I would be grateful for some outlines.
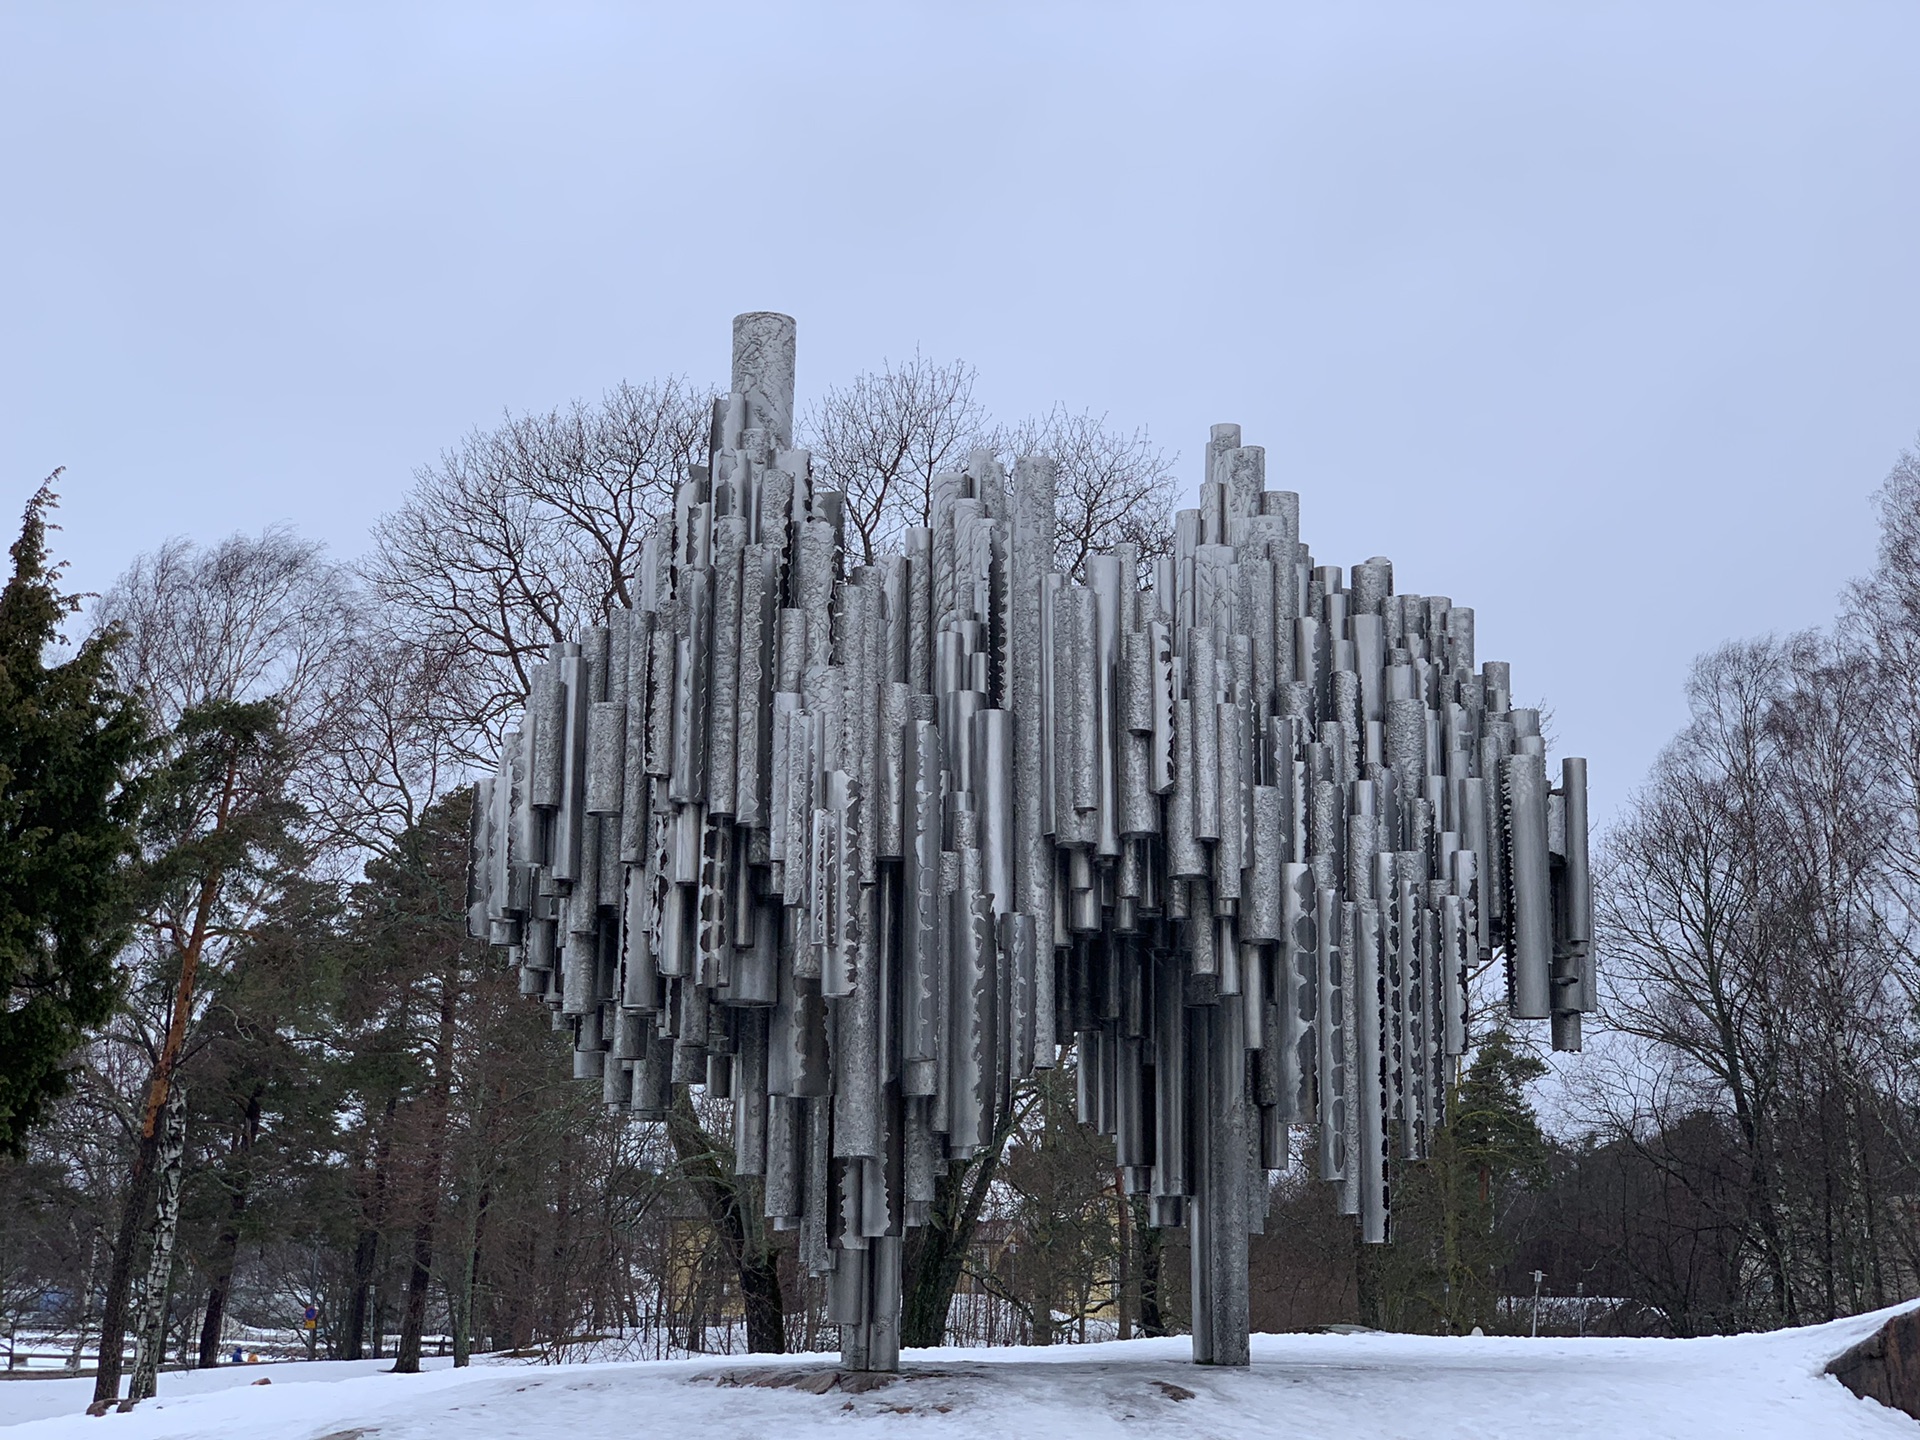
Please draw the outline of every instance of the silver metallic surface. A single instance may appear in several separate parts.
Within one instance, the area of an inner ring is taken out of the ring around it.
[[[785,316],[737,319],[732,394],[716,409],[715,452],[690,472],[643,548],[634,609],[549,654],[476,806],[469,926],[519,962],[522,992],[549,1006],[610,1107],[657,1121],[678,1082],[732,1097],[737,1172],[763,1177],[769,1221],[798,1233],[800,1264],[826,1281],[849,1365],[897,1366],[902,1239],[926,1219],[945,1168],[991,1143],[1022,1082],[1077,1044],[1082,1115],[1114,1137],[1122,1184],[1161,1226],[1190,1226],[1196,1360],[1246,1364],[1246,1235],[1265,1224],[1266,1171],[1288,1165],[1291,1123],[1317,1127],[1316,1169],[1370,1242],[1388,1238],[1387,1153],[1424,1156],[1466,1047],[1469,975],[1504,960],[1515,1016],[1551,1019],[1555,1044],[1573,1048],[1596,993],[1585,762],[1568,758],[1550,789],[1537,711],[1513,709],[1510,667],[1474,659],[1474,614],[1443,597],[1396,595],[1390,562],[1319,566],[1299,542],[1299,497],[1265,489],[1265,454],[1223,425],[1210,438],[1199,506],[1177,517],[1174,550],[1143,570],[1130,546],[1087,558],[1083,582],[1055,568],[1055,463],[1026,456],[1008,474],[984,451],[930,485],[928,525],[907,531],[904,554],[846,567],[841,495],[814,487],[810,457],[792,447],[794,325]]]

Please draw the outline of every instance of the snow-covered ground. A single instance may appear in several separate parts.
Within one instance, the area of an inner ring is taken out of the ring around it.
[[[1794,1331],[1691,1341],[1417,1337],[1378,1334],[1254,1336],[1252,1367],[1237,1371],[1194,1367],[1184,1338],[1043,1349],[909,1351],[900,1380],[859,1393],[740,1383],[772,1370],[833,1372],[833,1357],[748,1357],[551,1367],[494,1360],[458,1372],[439,1362],[418,1377],[381,1374],[385,1362],[286,1363],[164,1375],[160,1396],[127,1415],[83,1416],[90,1380],[22,1379],[0,1383],[3,1440],[217,1438],[224,1440],[486,1440],[589,1440],[603,1436],[747,1437],[795,1440],[830,1434],[1026,1437],[1072,1440],[1126,1433],[1162,1436],[1501,1440],[1507,1437],[1730,1437],[1734,1440],[1851,1440],[1855,1437],[1920,1437],[1920,1424],[1853,1395],[1820,1372],[1828,1359],[1881,1324],[1884,1313]]]

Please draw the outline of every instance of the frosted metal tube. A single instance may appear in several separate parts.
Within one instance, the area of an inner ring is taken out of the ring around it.
[[[624,700],[595,702],[590,708],[585,789],[585,811],[590,816],[619,815],[625,796],[625,745],[627,730],[627,705]]]
[[[1169,877],[1175,880],[1197,878],[1207,873],[1207,861],[1195,835],[1196,791],[1192,710],[1191,701],[1179,700],[1174,707],[1175,782],[1166,807],[1167,864]]]
[[[581,848],[585,793],[585,757],[589,706],[586,668],[575,646],[575,653],[564,655],[559,664],[563,709],[558,734],[561,770],[559,801],[554,823],[554,848],[550,859],[555,880],[572,880],[594,871],[581,868]]]
[[[1350,1022],[1344,1014],[1341,975],[1339,891],[1324,886],[1317,891],[1315,906],[1315,1032],[1316,1104],[1314,1117],[1318,1128],[1318,1167],[1321,1180],[1336,1181],[1343,1176],[1345,1116],[1343,1034]]]
[[[710,576],[705,570],[692,570],[683,575],[688,631],[679,639],[672,737],[672,764],[669,794],[676,803],[702,803],[706,776],[706,731],[710,693]]]
[[[1191,764],[1194,793],[1194,835],[1201,841],[1217,841],[1221,834],[1221,814],[1219,740],[1217,713],[1218,689],[1214,649],[1209,635],[1197,628],[1190,637],[1189,695],[1193,752]]]
[[[1283,938],[1283,910],[1282,873],[1285,849],[1282,832],[1281,791],[1270,785],[1252,786],[1254,817],[1251,868],[1248,891],[1242,911],[1241,938],[1247,941],[1276,941]]]
[[[1357,906],[1357,942],[1355,958],[1355,1030],[1358,1042],[1360,1115],[1358,1164],[1362,1236],[1369,1244],[1386,1241],[1386,1172],[1388,1160],[1385,1121],[1384,1015],[1380,997],[1384,984],[1383,928],[1375,906]]]
[[[1175,690],[1170,630],[1166,624],[1156,621],[1147,628],[1149,676],[1151,688],[1151,740],[1149,786],[1156,795],[1169,794],[1176,782],[1175,725]]]
[[[563,782],[563,735],[566,699],[560,688],[558,665],[549,663],[534,667],[531,680],[532,689],[523,730],[530,738],[532,750],[530,773],[531,804],[536,808],[553,809],[559,807]]]
[[[1547,786],[1541,757],[1519,753],[1503,762],[1504,809],[1511,868],[1511,893],[1509,950],[1513,1012],[1519,1018],[1547,1018],[1551,1011],[1551,985],[1553,925],[1547,840]]]
[[[986,708],[973,715],[972,782],[981,846],[984,883],[995,915],[1010,914],[1019,902],[1014,885],[1014,744],[1010,711]]]
[[[765,829],[770,821],[767,810],[770,778],[771,686],[776,615],[772,550],[763,544],[747,545],[742,559],[737,690],[734,712],[736,735],[735,815],[739,823]]]
[[[783,448],[791,445],[795,379],[796,326],[792,317],[772,312],[751,312],[734,317],[731,390],[745,399],[745,423],[765,430],[772,445]]]
[[[1095,607],[1095,632],[1093,650],[1094,684],[1090,714],[1095,751],[1098,813],[1095,839],[1098,854],[1115,857],[1119,851],[1119,781],[1116,758],[1116,743],[1121,732],[1120,697],[1116,690],[1120,662],[1121,562],[1115,555],[1102,555],[1089,558],[1087,572]]]
[[[1594,899],[1589,856],[1589,826],[1586,760],[1569,756],[1562,761],[1562,786],[1565,796],[1566,834],[1566,878],[1567,912],[1564,924],[1565,939],[1582,961],[1578,1009],[1588,1013],[1597,1008],[1594,968],[1591,963]]]
[[[741,626],[742,585],[741,568],[747,522],[737,515],[722,517],[714,522],[712,602],[705,796],[710,813],[731,818],[735,813],[738,725],[737,714]]]

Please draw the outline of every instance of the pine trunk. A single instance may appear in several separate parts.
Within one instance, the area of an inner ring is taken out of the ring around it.
[[[373,1140],[371,1192],[363,1211],[364,1221],[356,1240],[353,1262],[354,1283],[347,1314],[342,1358],[353,1360],[364,1359],[366,1335],[372,1305],[381,1231],[385,1223],[389,1182],[390,1137],[398,1099],[388,1096],[382,1122]]]
[[[449,1317],[453,1363],[455,1368],[464,1368],[470,1364],[471,1350],[471,1290],[474,1267],[472,1248],[465,1248],[462,1262],[457,1268],[457,1273],[449,1277],[445,1286]]]
[[[464,1219],[456,1260],[449,1266],[445,1286],[451,1333],[451,1345],[455,1369],[469,1365],[472,1351],[475,1297],[479,1267],[479,1252],[490,1195],[490,1187],[474,1173],[478,1167],[468,1164],[464,1193],[468,1198],[461,1209]]]
[[[197,1368],[217,1367],[225,1312],[236,1262],[241,1223],[248,1199],[250,1176],[247,1161],[258,1133],[261,1117],[260,1088],[256,1086],[249,1099],[242,1126],[228,1155],[233,1169],[227,1180],[230,1199],[227,1219],[217,1240],[210,1267],[211,1277],[205,1313],[198,1344]]]
[[[192,924],[180,953],[180,970],[174,982],[167,1029],[148,1088],[133,1165],[104,1298],[94,1400],[96,1406],[117,1399],[122,1372],[128,1310],[138,1239],[154,1199],[160,1147],[162,1114],[170,1100],[192,1010],[197,972],[213,921],[225,874],[217,866],[201,878],[194,903]],[[229,763],[216,809],[214,835],[224,833],[231,818],[238,777],[237,767]]]
[[[429,1213],[415,1227],[413,1249],[401,1329],[393,1373],[419,1373],[426,1304],[432,1272],[434,1219]],[[425,1202],[429,1210],[438,1209],[433,1200]]]
[[[459,990],[459,954],[454,954],[442,975],[433,1081],[425,1100],[429,1107],[426,1156],[401,1333],[396,1355],[395,1374],[419,1372],[426,1305],[431,1280],[435,1228],[439,1212],[443,1157],[451,1095]]]

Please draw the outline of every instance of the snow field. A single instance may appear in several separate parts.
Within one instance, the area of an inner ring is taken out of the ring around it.
[[[163,1375],[159,1398],[126,1415],[86,1417],[87,1378],[0,1382],[0,1423],[6,1440],[441,1440],[591,1440],[595,1437],[741,1437],[980,1436],[1072,1440],[1121,1435],[1309,1440],[1582,1440],[1587,1437],[1730,1437],[1736,1440],[1846,1440],[1920,1436],[1916,1421],[1850,1394],[1821,1370],[1830,1358],[1876,1328],[1891,1311],[1770,1334],[1687,1340],[1444,1338],[1379,1334],[1254,1336],[1252,1367],[1236,1371],[1193,1366],[1185,1337],[1072,1347],[908,1351],[899,1380],[854,1394],[836,1385],[819,1394],[791,1383],[798,1371],[819,1386],[836,1368],[831,1357],[710,1357],[684,1361],[558,1366],[483,1360],[459,1372],[442,1360],[418,1377],[383,1374],[387,1361],[272,1364]]]

